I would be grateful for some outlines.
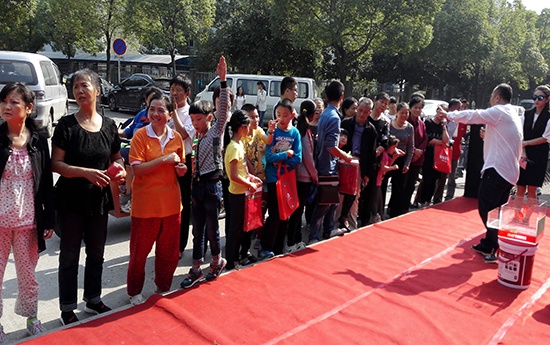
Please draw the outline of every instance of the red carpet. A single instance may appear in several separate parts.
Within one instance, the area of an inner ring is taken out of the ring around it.
[[[550,252],[546,249],[544,237],[536,254],[532,283],[528,290],[509,289],[497,283],[497,265],[486,264],[470,248],[484,232],[477,210],[477,200],[460,198],[453,201],[372,226],[285,257],[225,275],[217,280],[187,291],[179,291],[165,297],[153,296],[145,304],[76,326],[43,336],[27,343],[34,344],[351,344],[547,344],[550,338],[550,294],[544,294],[550,283]]]

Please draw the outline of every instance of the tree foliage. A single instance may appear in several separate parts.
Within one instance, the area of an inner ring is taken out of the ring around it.
[[[152,52],[168,54],[172,55],[172,64],[175,71],[175,52],[186,52],[189,40],[200,42],[206,38],[210,27],[213,23],[215,12],[215,0],[128,0],[127,14],[128,18],[126,30],[135,34],[139,37],[142,45]]]
[[[175,53],[192,55],[192,65],[202,70],[214,70],[219,54],[225,54],[232,70],[246,73],[283,74],[312,77],[319,80],[338,78],[346,84],[348,91],[353,83],[359,89],[375,80],[383,83],[408,85],[406,93],[419,89],[426,91],[429,97],[448,98],[454,96],[465,96],[485,105],[486,97],[497,83],[509,82],[517,92],[516,97],[523,97],[539,83],[550,81],[550,7],[539,14],[526,10],[521,0],[260,0],[100,0],[93,2],[81,0],[32,0],[26,1],[0,0],[3,10],[0,20],[0,49],[37,52],[46,43],[71,58],[79,50],[93,53],[105,49],[109,63],[113,38],[119,35],[130,43],[136,41],[142,52],[170,54],[175,69]]]
[[[54,50],[60,51],[70,58],[74,57],[77,49],[92,53],[97,53],[101,46],[99,40],[102,34],[99,29],[99,16],[97,15],[96,8],[87,1],[83,0],[41,0],[40,23]]]
[[[41,48],[47,41],[47,40],[37,26],[37,12],[38,0],[21,1],[1,0],[0,5],[3,13],[0,17],[0,32],[3,32],[0,36],[0,49],[5,50],[9,50],[35,52]]]
[[[345,82],[351,78],[355,79],[362,68],[374,52],[398,52],[407,53],[417,50],[430,42],[432,35],[431,24],[434,16],[439,10],[443,0],[375,0],[366,2],[362,0],[305,0],[298,2],[290,0],[275,0],[274,14],[283,25],[293,29],[292,39],[298,46],[323,50],[326,69],[326,77],[336,77]]]
[[[98,18],[99,27],[105,41],[105,49],[107,66],[110,66],[111,56],[111,47],[114,40],[114,34],[122,32],[124,22],[126,14],[125,10],[127,4],[127,0],[95,0],[96,14]],[[107,68],[106,75],[106,79],[110,81],[110,68]]]
[[[314,77],[320,54],[313,51],[295,45],[287,38],[289,29],[273,21],[272,11],[273,7],[273,0],[241,0],[237,1],[217,1],[216,20],[207,45],[200,47],[200,60],[204,62],[203,66],[212,69],[217,62],[217,57],[223,53],[232,67],[242,73],[281,74],[288,74]]]

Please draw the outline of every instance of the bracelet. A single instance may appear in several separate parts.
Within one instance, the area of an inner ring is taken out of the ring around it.
[[[268,131],[268,134],[271,135],[273,134],[273,131]]]

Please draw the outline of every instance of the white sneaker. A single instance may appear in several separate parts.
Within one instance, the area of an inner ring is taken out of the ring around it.
[[[335,237],[338,236],[343,236],[346,232],[346,230],[344,229],[335,229],[331,231],[328,237],[329,238]]]
[[[304,241],[300,242],[296,244],[295,243],[295,247],[294,251],[298,251],[303,249],[307,247],[306,246],[304,242],[302,242]]]
[[[139,305],[145,302],[145,301],[142,295],[140,294],[136,294],[138,295],[132,296],[129,298],[130,302],[130,304],[135,305],[133,306]]]
[[[291,246],[286,246],[285,251],[285,253],[291,253],[295,251],[296,251],[296,244]]]
[[[27,329],[28,333],[32,336],[44,333],[46,332],[46,330],[42,325],[40,321],[36,318],[30,318],[28,319],[27,320]]]
[[[125,213],[131,213],[131,201],[130,199],[127,203],[120,206],[121,211]]]

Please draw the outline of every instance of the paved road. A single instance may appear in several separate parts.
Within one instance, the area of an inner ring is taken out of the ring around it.
[[[129,302],[126,292],[126,276],[129,257],[129,241],[130,221],[129,217],[117,219],[110,216],[108,230],[103,279],[103,301],[113,309],[126,308]],[[55,330],[62,326],[59,321],[57,269],[59,250],[59,239],[55,234],[52,239],[47,241],[47,250],[42,253],[36,270],[40,288],[39,307],[38,316],[48,330]],[[17,284],[13,256],[10,256],[4,278],[3,290],[4,304],[4,313],[1,322],[11,342],[16,343],[28,338],[25,329],[25,319],[13,313],[17,288]],[[183,276],[189,270],[191,263],[191,235],[186,250],[175,273],[172,286],[173,290],[178,289]],[[153,281],[154,273],[153,264],[154,260],[152,252],[148,259],[146,270],[146,280],[143,292],[144,297],[147,298],[153,294],[156,287]],[[111,112],[106,109],[106,115],[115,119],[117,123],[122,122],[134,114],[129,112]],[[84,254],[81,250],[81,256],[79,274],[79,299],[82,299],[82,286]],[[80,302],[76,314],[82,320],[92,317],[84,312],[84,302]],[[463,179],[458,179],[457,196],[461,196],[463,192]],[[225,222],[221,219],[220,226],[223,237]],[[75,105],[71,105],[70,113],[76,111]],[[205,261],[210,262],[208,255]]]

